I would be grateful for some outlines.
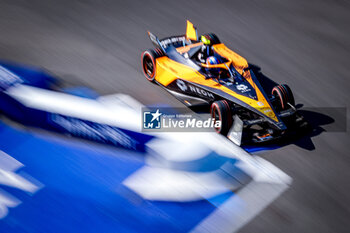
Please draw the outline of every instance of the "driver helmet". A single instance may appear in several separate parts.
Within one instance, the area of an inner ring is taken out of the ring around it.
[[[209,65],[215,65],[220,63],[218,58],[214,56],[211,56],[207,58],[206,63]]]
[[[209,65],[216,65],[220,63],[218,58],[214,56],[211,56],[206,59],[206,64]],[[207,72],[209,72],[214,75],[219,75],[219,70],[221,69],[217,68],[206,68],[207,70]]]

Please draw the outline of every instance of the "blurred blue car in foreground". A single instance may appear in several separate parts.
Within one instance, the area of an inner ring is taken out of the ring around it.
[[[118,94],[100,97],[90,90],[82,88],[59,89],[57,79],[39,70],[1,62],[0,71],[0,110],[3,115],[24,125],[29,125],[112,145],[113,147],[90,143],[41,131],[24,129],[3,118],[0,122],[0,232],[174,232],[233,232],[239,229],[252,219],[289,187],[292,179],[276,167],[258,156],[254,156],[216,133],[170,133],[148,134],[140,132],[141,122],[141,104],[129,96]]]

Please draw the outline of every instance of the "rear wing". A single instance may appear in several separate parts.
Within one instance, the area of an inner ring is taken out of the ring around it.
[[[188,19],[187,22],[186,35],[186,39],[196,41],[198,41],[198,37],[196,28],[193,25]]]
[[[156,36],[152,33],[148,31],[148,34],[150,39],[155,47],[160,48],[166,55],[166,48],[170,45],[176,45],[174,44],[179,43],[184,46],[186,42],[184,41],[189,41],[187,42],[191,43],[194,41],[198,41],[198,37],[196,28],[195,28],[191,22],[187,20],[187,22],[186,35],[168,37],[161,40],[159,40],[157,36]]]
[[[165,55],[166,53],[164,45],[163,47],[162,45],[157,37],[158,36],[156,36],[150,32],[148,30],[148,34],[150,39],[154,45],[156,47],[160,48],[164,53]]]

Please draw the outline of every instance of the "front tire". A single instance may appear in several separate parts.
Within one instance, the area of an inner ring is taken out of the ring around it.
[[[219,127],[215,128],[215,131],[225,136],[227,136],[228,133],[232,125],[232,116],[230,107],[227,101],[225,100],[220,100],[212,103],[211,108],[211,115],[213,119],[214,117],[215,122],[218,120],[222,121],[221,122],[221,127]]]
[[[276,85],[272,90],[272,95],[275,97],[277,104],[276,106],[278,110],[285,110],[291,107],[290,106],[290,105],[295,106],[295,100],[292,92],[290,88],[287,84]]]

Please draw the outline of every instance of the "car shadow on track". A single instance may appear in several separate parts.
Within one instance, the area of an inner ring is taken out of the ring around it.
[[[295,134],[290,137],[284,139],[280,141],[279,147],[283,147],[288,145],[293,144],[299,147],[310,151],[315,149],[315,146],[312,141],[312,138],[317,136],[322,133],[327,131],[323,126],[331,124],[335,122],[333,118],[327,115],[314,111],[298,109],[299,114],[303,116],[308,125],[306,129],[299,131]]]
[[[285,139],[279,143],[279,147],[288,146],[286,145],[294,144],[304,149],[309,150],[314,150],[315,147],[311,139],[314,137],[319,135],[323,132],[337,132],[346,130],[346,108],[304,108],[302,104],[297,104],[296,107],[298,110],[299,114],[303,116],[308,125],[307,129],[297,133],[291,137]],[[249,66],[262,86],[266,93],[270,93],[273,87],[279,84],[268,77],[261,72],[261,68],[254,64],[249,64]]]
[[[308,127],[298,131],[289,136],[282,139],[264,144],[255,144],[243,146],[245,148],[249,150],[258,151],[253,148],[260,148],[257,150],[270,150],[275,149],[289,145],[293,144],[297,146],[306,150],[314,150],[315,147],[312,141],[312,138],[319,135],[323,132],[336,131],[341,131],[344,124],[346,130],[346,109],[340,109],[322,108],[304,108],[302,104],[297,104],[296,108],[298,109],[299,114],[303,116],[305,120],[308,124]],[[253,64],[249,64],[250,68],[253,72],[263,88],[266,93],[270,93],[273,87],[279,84],[268,77],[261,72],[261,68],[258,66]],[[198,114],[208,114],[210,111],[210,106],[206,105],[196,106],[190,107],[191,110]],[[340,119],[340,123],[335,126],[334,125],[336,122],[334,118]],[[338,110],[338,113],[335,113],[335,110]],[[333,111],[332,115],[328,113]]]
[[[315,146],[313,142],[312,143],[312,138],[317,136],[324,132],[328,132],[325,126],[332,125],[335,121],[333,118],[327,115],[314,111],[298,109],[299,114],[303,116],[308,125],[305,128],[294,131],[289,135],[280,139],[262,144],[253,144],[243,145],[242,147],[251,152],[268,150],[272,150],[276,149],[290,145],[295,145],[303,149],[311,151],[315,150]]]

